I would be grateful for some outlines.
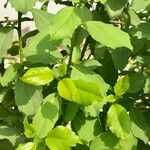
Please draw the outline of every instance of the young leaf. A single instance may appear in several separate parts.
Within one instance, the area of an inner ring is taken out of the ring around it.
[[[25,116],[32,115],[37,111],[37,110],[40,106],[42,102],[43,98],[42,97],[42,92],[40,87],[36,87],[25,83],[19,80],[18,80],[16,84],[15,85],[15,100],[17,107],[18,105],[19,110],[25,113],[27,115]]]
[[[124,32],[118,28],[113,26],[113,25],[102,23],[104,22],[93,21],[90,21],[86,22],[86,27],[89,33],[93,38],[94,39],[104,45],[113,49],[120,47],[126,47],[132,50],[133,48],[131,44],[129,35],[125,32]],[[113,34],[113,39],[112,37]]]
[[[37,68],[32,68],[27,71],[23,76],[21,79],[22,81],[27,83],[30,84],[37,86],[39,86],[44,85],[49,83],[54,79],[53,72],[47,67],[35,67]]]
[[[10,0],[11,5],[18,11],[24,13],[25,13],[30,10],[32,9],[35,4],[35,2],[38,0]]]
[[[55,150],[53,149],[64,150],[70,150],[70,148],[76,146],[77,143],[80,143],[81,145],[81,141],[80,141],[78,136],[68,128],[63,126],[57,126],[57,127],[50,131],[45,141],[46,141],[46,145],[50,148],[49,149]]]
[[[46,137],[49,131],[51,131],[51,130],[54,126],[58,118],[59,114],[59,103],[57,97],[53,94],[48,96],[44,99],[44,102],[42,106],[38,109],[33,119],[33,124],[35,128],[36,135],[40,138],[42,138]]]
[[[129,88],[129,78],[127,75],[125,76],[120,77],[114,87],[115,94],[119,96],[121,96],[126,93]]]
[[[16,78],[18,72],[17,72],[20,67],[20,65],[19,64],[15,64],[10,66],[6,69],[6,70],[1,80],[1,84],[3,87],[6,86]]]
[[[99,102],[104,100],[104,99],[101,95],[101,93],[97,84],[89,82],[85,82],[84,80],[76,80],[72,81],[71,79],[67,78],[64,79],[60,81],[59,80],[58,87],[58,92],[60,96],[67,100],[75,102],[82,105],[89,105],[93,103],[95,101],[99,101]]]
[[[28,142],[28,143],[21,144],[15,149],[18,150],[36,150],[36,144],[32,142]]]
[[[130,132],[131,126],[131,122],[126,110],[125,109],[125,108],[118,104],[113,104],[109,109],[107,113],[107,125],[112,132],[113,133],[118,137],[122,139],[124,139],[128,137]]]
[[[5,55],[6,57],[7,51],[12,45],[12,42],[13,32],[12,28],[5,26],[7,27],[0,27],[0,63],[2,59]]]
[[[25,130],[24,134],[25,134],[27,138],[32,138],[33,137],[34,139],[35,133],[35,128],[33,124],[29,124],[28,121],[27,117],[25,117],[23,122],[24,126],[24,130]]]

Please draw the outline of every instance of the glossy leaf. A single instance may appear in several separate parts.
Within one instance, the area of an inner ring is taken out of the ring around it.
[[[63,126],[58,126],[51,131],[49,133],[46,139],[46,144],[49,148],[50,149],[55,150],[53,149],[69,150],[70,150],[71,147],[74,146],[72,147],[76,146],[77,143],[81,143],[81,141],[80,141],[78,136],[76,135],[75,134],[75,133],[68,128]]]
[[[122,139],[124,139],[128,137],[130,132],[131,126],[131,122],[126,110],[125,109],[125,108],[118,104],[113,104],[109,109],[107,113],[107,125],[112,132],[113,133],[118,137]]]
[[[96,85],[95,83],[87,82],[83,81],[85,80],[76,80],[72,81],[71,79],[67,78],[64,79],[60,81],[59,81],[58,85],[57,89],[58,87],[58,92],[60,96],[67,100],[72,101],[78,103],[82,105],[89,105],[93,103],[95,101],[101,101],[105,100],[101,97],[101,92],[99,90],[98,85]]]
[[[89,33],[93,38],[94,39],[104,45],[113,49],[120,47],[126,47],[132,50],[133,48],[131,44],[129,35],[125,32],[124,32],[117,28],[112,25],[103,23],[104,22],[93,21],[89,21],[87,22],[86,23],[86,27]],[[112,35],[114,35],[113,37],[112,39]]]
[[[25,117],[24,120],[23,125],[24,123],[24,130],[25,130],[24,134],[25,134],[27,138],[34,138],[35,134],[35,128],[33,124],[29,124],[27,117]]]
[[[31,68],[25,73],[21,79],[22,81],[32,85],[39,86],[44,85],[49,83],[54,79],[53,72],[47,67],[38,67],[34,68]]]

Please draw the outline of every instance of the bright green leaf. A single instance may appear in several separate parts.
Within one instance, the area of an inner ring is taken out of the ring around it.
[[[104,100],[101,95],[101,93],[99,89],[98,85],[96,85],[95,83],[87,82],[83,81],[85,80],[76,80],[72,81],[71,79],[67,78],[64,79],[60,81],[59,81],[58,85],[57,89],[58,88],[59,95],[65,99],[71,101],[78,103],[82,105],[89,105],[93,103],[95,101],[102,101]]]
[[[102,23],[104,22],[93,21],[89,21],[87,22],[86,23],[86,27],[89,33],[93,38],[94,39],[104,45],[113,49],[120,47],[126,47],[132,50],[133,48],[130,42],[130,38],[128,34],[125,32],[124,32],[118,28],[113,26],[113,25]],[[113,39],[112,37],[113,34]]]
[[[57,127],[50,131],[46,139],[46,145],[50,148],[48,149],[57,150],[70,150],[71,147],[74,146],[72,147],[76,146],[77,143],[80,143],[81,145],[81,141],[80,141],[78,136],[68,128],[63,126],[57,126]]]
[[[114,87],[115,94],[119,96],[121,96],[126,93],[129,88],[129,78],[127,75],[125,76],[120,77]]]
[[[25,134],[27,138],[31,138],[35,136],[35,129],[33,124],[29,124],[28,121],[27,117],[25,117],[24,120],[23,125],[24,123],[24,130],[25,130],[24,134]]]
[[[125,108],[118,104],[113,104],[109,109],[107,113],[107,125],[112,132],[113,133],[118,137],[124,139],[128,137],[130,132],[131,126],[131,122],[126,110],[125,109]]]
[[[29,143],[21,144],[15,149],[18,150],[36,150],[36,146],[35,143],[31,142],[27,142]]]
[[[22,81],[27,83],[30,84],[37,86],[39,86],[44,85],[49,83],[54,79],[53,72],[47,67],[38,67],[34,68],[31,68],[25,73],[21,79]]]
[[[30,10],[32,9],[35,4],[35,2],[38,0],[10,0],[11,5],[18,11],[24,13],[25,13]]]

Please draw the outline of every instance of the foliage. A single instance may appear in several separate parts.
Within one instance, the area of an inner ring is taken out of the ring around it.
[[[32,8],[38,0],[9,0],[9,2],[18,13],[18,20],[5,20],[0,22],[0,146],[2,150],[14,149],[19,150],[88,150],[107,150],[112,149],[119,150],[150,149],[150,122],[149,118],[150,112],[150,16],[150,0],[59,0],[55,0],[56,3],[65,6],[58,13],[54,14],[47,12],[48,0],[40,0],[41,4],[41,9]],[[22,22],[35,22],[36,29],[23,35],[22,30]],[[18,41],[13,41],[13,33],[16,29],[18,33]],[[23,15],[30,11],[34,18],[28,18]],[[6,60],[15,59],[7,68]]]

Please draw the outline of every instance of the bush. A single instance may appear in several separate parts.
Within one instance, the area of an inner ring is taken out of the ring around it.
[[[7,20],[1,21],[0,28],[0,75],[0,113],[0,144],[1,150],[15,149],[18,150],[44,150],[48,149],[55,150],[99,150],[114,149],[118,150],[149,149],[150,127],[150,122],[149,118],[150,112],[150,14],[150,0],[133,0],[129,2],[126,0],[95,0],[95,2],[91,0],[69,0],[63,1],[59,0],[55,0],[56,3],[65,5],[66,6],[54,15],[47,12],[48,0],[39,0],[43,3],[41,9],[32,8],[38,0],[10,0],[9,2],[18,12],[18,20]],[[22,23],[25,21],[30,23],[34,21],[37,29],[22,35]],[[18,33],[18,41],[12,41],[13,32],[16,29]],[[32,11],[33,19],[24,16],[28,11]],[[7,59],[12,64],[5,68]]]

